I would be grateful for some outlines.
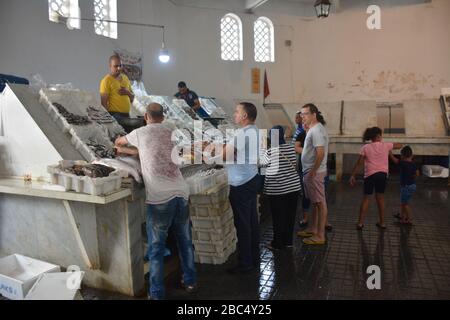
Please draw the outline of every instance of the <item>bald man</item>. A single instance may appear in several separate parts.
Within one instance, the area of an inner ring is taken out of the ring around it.
[[[183,276],[181,283],[187,292],[193,292],[197,290],[197,278],[194,260],[194,255],[188,207],[189,188],[178,167],[171,159],[172,151],[175,146],[171,139],[173,130],[162,124],[164,119],[163,106],[153,103],[148,106],[144,116],[147,126],[134,130],[129,135],[116,139],[116,146],[118,153],[135,155],[139,154],[146,192],[148,241],[149,247],[148,255],[150,263],[150,285],[148,294],[149,298],[157,300],[165,298],[164,276],[164,254],[169,227],[172,227],[176,237],[182,266]]]
[[[134,95],[132,91],[130,82],[127,76],[123,72],[123,66],[120,57],[116,55],[110,56],[109,63],[110,73],[103,78],[100,84],[101,103],[116,120],[120,121],[121,118],[129,118],[130,109],[134,99]]]

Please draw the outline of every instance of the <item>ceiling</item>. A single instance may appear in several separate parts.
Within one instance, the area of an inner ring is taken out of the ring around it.
[[[314,14],[313,4],[317,0],[168,0],[178,6],[194,7],[207,9],[226,10],[237,12],[258,12],[283,13],[302,16]],[[398,6],[432,2],[432,0],[330,0],[332,3],[332,12],[366,7],[370,5],[390,6]]]

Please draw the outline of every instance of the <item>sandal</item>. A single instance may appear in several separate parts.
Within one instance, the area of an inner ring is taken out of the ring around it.
[[[376,226],[381,229],[386,229],[386,226],[384,225],[379,224],[381,223],[376,223]]]
[[[297,236],[301,237],[305,237],[305,238],[313,236],[313,233],[311,232],[305,231],[301,231],[297,233]]]
[[[311,245],[323,245],[325,244],[325,240],[319,241],[321,240],[308,239],[304,239],[303,242],[304,244]]]

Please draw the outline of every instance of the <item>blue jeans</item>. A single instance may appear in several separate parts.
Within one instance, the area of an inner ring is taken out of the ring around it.
[[[165,295],[164,278],[164,255],[166,247],[166,241],[169,228],[172,224],[176,239],[183,273],[183,282],[187,285],[195,285],[197,282],[197,278],[194,259],[194,252],[187,200],[177,197],[166,203],[155,205],[149,204],[147,211],[147,221],[148,227],[151,231],[148,235],[150,270],[150,278],[149,295],[154,299],[164,299]]]

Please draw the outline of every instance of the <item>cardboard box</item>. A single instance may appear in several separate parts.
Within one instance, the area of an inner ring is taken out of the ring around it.
[[[0,294],[8,299],[17,300],[23,299],[41,274],[51,272],[59,272],[60,268],[59,266],[42,261],[27,257],[18,254],[14,254],[0,259]]]

